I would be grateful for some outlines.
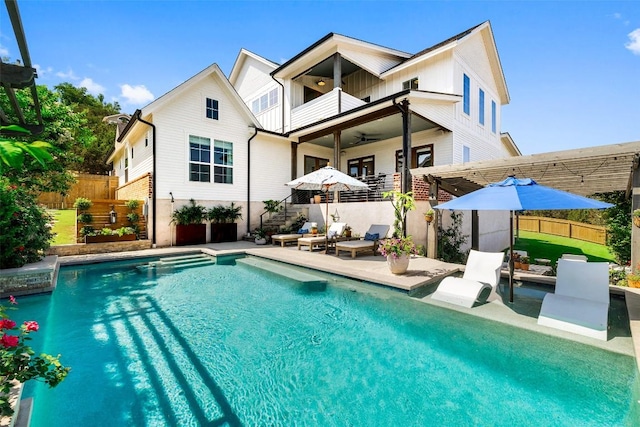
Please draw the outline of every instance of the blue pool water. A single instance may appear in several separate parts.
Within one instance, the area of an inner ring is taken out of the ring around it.
[[[136,268],[136,263],[61,268],[57,288],[52,295],[19,298],[20,315],[43,323],[34,346],[53,354],[62,353],[64,363],[73,367],[69,377],[56,389],[30,385],[24,393],[36,396],[31,426],[194,426],[211,425],[282,426],[305,425],[331,426],[522,425],[551,426],[637,426],[639,390],[634,358],[514,328],[421,303],[397,291],[329,276],[327,286],[305,285],[243,265],[216,265],[160,274]]]

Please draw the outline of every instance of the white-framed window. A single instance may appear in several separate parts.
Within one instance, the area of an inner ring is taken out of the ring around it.
[[[485,109],[484,105],[485,103],[485,92],[481,89],[479,89],[479,124],[484,125],[485,123]]]
[[[496,121],[496,102],[492,100],[491,103],[491,121],[492,133],[496,133],[497,124]]]
[[[465,74],[463,74],[463,112],[468,115],[470,114],[470,77]]]
[[[216,183],[233,184],[233,143],[225,141],[215,140],[214,143],[214,154],[213,158],[214,168],[214,182]]]
[[[412,90],[417,90],[418,88],[418,81],[419,83],[418,77],[415,77],[411,79],[404,82],[403,83],[403,90],[411,89]]]
[[[274,88],[268,92],[263,94],[257,98],[252,101],[251,105],[252,113],[257,114],[279,104],[279,93],[278,88]]]
[[[209,98],[206,98],[206,117],[210,119],[218,120],[219,118],[219,104],[218,100],[213,99]]]
[[[463,145],[463,163],[468,163],[470,160],[470,147]]]
[[[189,135],[189,149],[190,153],[189,170],[189,180],[196,182],[210,182],[211,170],[211,148],[210,139],[208,138],[191,135]]]

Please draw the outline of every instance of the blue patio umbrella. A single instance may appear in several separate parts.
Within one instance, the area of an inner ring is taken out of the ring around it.
[[[435,206],[436,209],[502,211],[507,210],[511,212],[510,219],[510,241],[509,274],[510,302],[513,302],[513,212],[525,210],[553,210],[576,209],[602,209],[612,207],[612,204],[607,203],[544,186],[538,184],[532,179],[526,178],[520,179],[510,177],[500,182],[488,184],[488,186],[445,203]]]

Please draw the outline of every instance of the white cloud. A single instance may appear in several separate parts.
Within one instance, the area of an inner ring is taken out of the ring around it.
[[[4,57],[9,56],[9,50],[5,47],[1,45],[0,46],[0,56]]]
[[[99,84],[95,82],[90,78],[84,78],[79,84],[80,87],[85,87],[89,93],[93,95],[97,95],[105,92],[105,88]]]
[[[629,42],[625,44],[625,49],[626,48],[636,55],[640,55],[640,28],[636,29],[630,33],[628,35],[630,41]]]
[[[74,73],[73,70],[69,69],[66,73],[64,72],[58,72],[57,71],[56,76],[63,79],[75,80],[79,80],[79,76],[78,78]]]
[[[613,16],[616,19],[622,19],[622,14],[620,13],[614,13]]]
[[[38,64],[34,64],[33,66],[36,70],[36,72],[38,76],[38,78],[41,78],[53,72],[53,68],[51,67],[44,68]]]
[[[125,99],[124,103],[131,104],[138,104],[136,105],[147,103],[151,101],[155,98],[153,94],[143,85],[132,86],[128,84],[124,84],[120,86],[121,88],[121,92],[120,97]]]

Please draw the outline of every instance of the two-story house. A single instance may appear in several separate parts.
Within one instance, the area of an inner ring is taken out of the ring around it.
[[[421,180],[412,180],[410,168],[498,158],[521,154],[511,139],[501,132],[501,107],[509,103],[509,95],[490,24],[485,22],[415,54],[404,52],[333,33],[327,35],[281,65],[244,49],[239,52],[228,81],[215,64],[134,114],[117,138],[116,149],[110,158],[121,181],[120,198],[134,197],[132,180],[149,180],[146,195],[154,205],[156,241],[167,246],[171,238],[169,222],[171,194],[180,204],[192,197],[206,205],[235,201],[245,207],[243,232],[255,227],[262,208],[262,200],[287,198],[292,193],[283,183],[330,163],[335,167],[370,184],[371,191],[361,194],[323,195],[333,202],[367,202],[341,205],[340,210],[365,224],[379,221],[392,222],[387,203],[381,202],[381,191],[389,189],[413,190],[418,199],[428,203],[428,185]],[[289,200],[295,203],[310,203],[309,192],[294,192]],[[324,215],[311,206],[310,215]]]

